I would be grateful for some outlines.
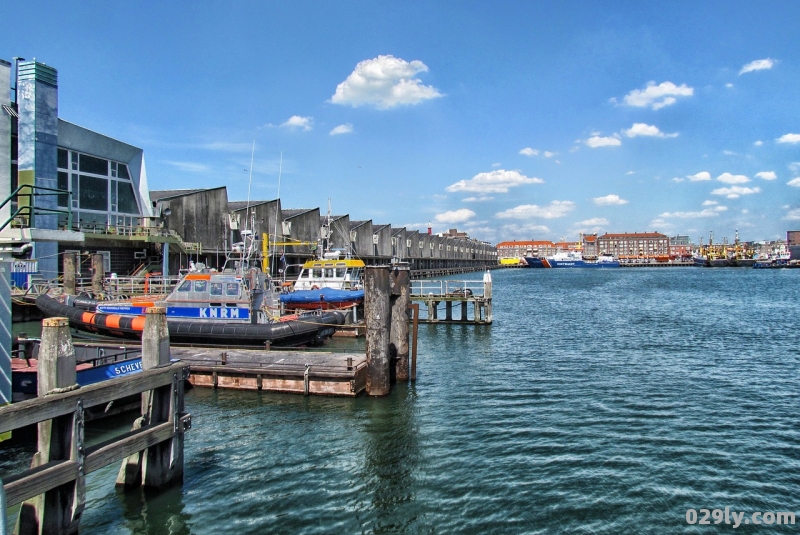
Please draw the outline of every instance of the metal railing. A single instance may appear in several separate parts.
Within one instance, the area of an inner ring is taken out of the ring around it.
[[[484,282],[480,280],[411,280],[411,296],[426,296],[428,295],[461,297],[482,296],[484,293]]]
[[[21,227],[35,228],[35,217],[37,213],[41,215],[49,215],[66,214],[67,218],[67,228],[71,228],[72,224],[72,211],[67,208],[62,209],[52,208],[47,208],[36,206],[33,201],[35,197],[54,196],[66,195],[68,200],[68,207],[71,203],[71,194],[68,190],[55,189],[27,184],[23,184],[16,188],[0,205],[0,210],[15,199],[20,198],[28,198],[29,205],[20,206],[11,216],[11,217],[0,226],[0,232],[15,221],[19,222]],[[27,193],[22,192],[27,189],[31,191]],[[27,216],[27,220],[23,219]]]

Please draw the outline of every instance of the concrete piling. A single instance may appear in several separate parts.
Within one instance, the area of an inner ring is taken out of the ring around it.
[[[63,260],[63,285],[65,294],[70,295],[76,295],[76,255],[73,253],[64,253]]]
[[[103,292],[103,282],[105,275],[103,264],[103,257],[99,254],[94,254],[92,257],[92,293],[98,294]]]

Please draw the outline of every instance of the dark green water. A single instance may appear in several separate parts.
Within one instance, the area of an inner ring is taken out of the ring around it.
[[[800,270],[704,269],[505,270],[494,273],[494,325],[486,327],[421,326],[418,382],[412,386],[398,385],[387,399],[340,399],[193,389],[187,396],[187,408],[194,418],[186,440],[185,485],[153,498],[137,492],[124,496],[113,493],[116,465],[91,475],[81,533],[207,533],[220,534],[271,533],[701,533],[733,530],[732,526],[687,525],[686,509],[730,507],[732,511],[800,511],[800,333]],[[735,532],[796,533],[800,526],[740,526]]]

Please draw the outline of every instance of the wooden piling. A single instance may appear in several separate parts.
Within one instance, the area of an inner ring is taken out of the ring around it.
[[[64,253],[63,260],[63,279],[64,293],[68,295],[76,295],[76,271],[75,267],[76,257],[75,253]]]
[[[371,396],[382,396],[390,394],[390,359],[389,355],[391,312],[389,293],[389,266],[366,266],[364,285],[365,289],[364,310],[366,326],[366,346],[367,372],[366,393]]]
[[[103,264],[103,257],[99,254],[94,254],[92,257],[92,293],[98,294],[103,292],[103,282],[105,275]]]
[[[16,532],[20,535],[60,534],[77,533],[85,501],[85,490],[82,477],[48,491],[23,503],[20,510]],[[41,400],[48,395],[77,389],[76,378],[76,357],[69,330],[68,318],[48,318],[42,321],[41,343],[38,358],[38,395]],[[37,453],[33,457],[31,468],[41,467],[55,461],[78,459],[79,476],[83,475],[83,412],[80,401],[78,410],[73,413],[38,423]]]
[[[142,452],[130,456],[123,461],[117,480],[117,485],[128,487],[142,485],[146,487],[159,488],[182,482],[183,472],[183,433],[178,433],[169,440],[151,446]],[[142,393],[141,417],[134,422],[133,430],[139,429],[146,425],[154,426],[171,421],[176,425],[184,409],[183,402],[183,380],[176,375],[172,384]],[[144,370],[170,365],[170,346],[165,307],[150,307],[146,309],[145,324],[142,336],[142,365]]]
[[[393,373],[395,381],[408,381],[409,377],[409,325],[408,306],[410,302],[410,268],[404,266],[392,268],[390,278],[390,295],[391,312],[390,335],[390,353],[393,359]]]

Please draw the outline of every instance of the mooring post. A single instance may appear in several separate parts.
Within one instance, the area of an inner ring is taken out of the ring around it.
[[[365,291],[364,310],[366,326],[366,348],[367,368],[366,391],[368,395],[375,396],[389,395],[391,386],[390,379],[390,362],[389,353],[391,312],[389,291],[389,266],[367,266],[365,270]]]
[[[408,381],[409,377],[409,323],[408,306],[410,302],[410,267],[393,267],[390,277],[391,309],[390,353],[394,359],[394,379],[398,381]]]
[[[483,279],[484,287],[485,316],[484,320],[488,323],[492,323],[492,281],[491,272],[487,271],[484,275]]]
[[[54,461],[72,459],[78,461],[79,471],[75,481],[56,488],[23,503],[20,510],[17,527],[17,534],[62,534],[77,533],[85,501],[85,487],[83,469],[83,411],[80,400],[75,413],[38,423],[38,448],[31,464],[32,469]],[[48,318],[43,321],[38,363],[38,395],[41,400],[49,394],[77,389],[76,378],[76,357],[69,330],[68,318]]]
[[[123,461],[117,480],[117,485],[128,487],[142,485],[146,487],[160,488],[183,481],[183,433],[178,433],[172,439],[156,444],[137,454],[132,455]],[[178,425],[178,420],[183,410],[183,379],[176,374],[171,385],[167,385],[142,394],[141,417],[134,422],[133,429],[139,429],[146,424],[152,426],[171,421]],[[142,336],[142,366],[145,370],[168,365],[170,361],[170,351],[169,334],[166,317],[166,309],[162,307],[150,307],[146,309],[145,324]]]
[[[99,254],[94,254],[92,257],[92,293],[98,294],[103,292],[103,281],[105,274],[103,264],[103,257]]]
[[[76,295],[76,271],[75,267],[76,255],[73,253],[64,253],[63,262],[63,281],[64,293],[68,295]]]

